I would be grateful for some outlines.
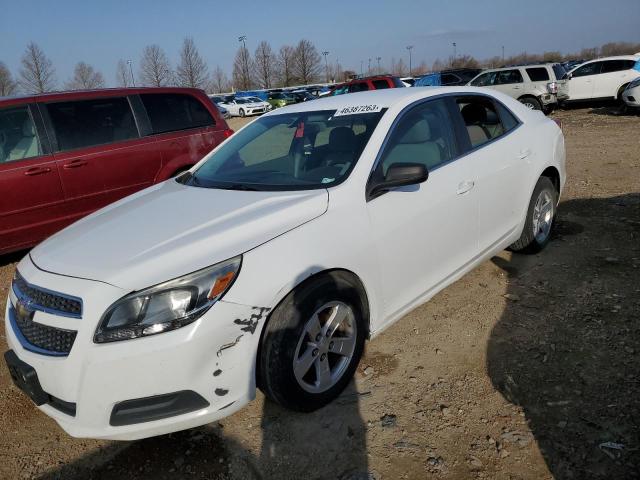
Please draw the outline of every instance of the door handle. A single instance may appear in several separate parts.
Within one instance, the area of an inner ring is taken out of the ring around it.
[[[518,155],[520,159],[524,159],[528,157],[531,153],[531,150],[529,149],[521,149]]]
[[[24,175],[29,176],[34,176],[44,174],[51,172],[51,168],[47,167],[34,167],[29,169],[24,172]]]
[[[517,86],[515,86],[512,88],[518,90],[522,87]]]
[[[82,167],[87,165],[87,161],[81,160],[75,160],[70,162],[63,165],[64,170],[65,169],[70,169]]]
[[[456,194],[460,195],[464,194],[468,192],[473,188],[475,184],[474,181],[464,181],[460,183],[459,183]]]

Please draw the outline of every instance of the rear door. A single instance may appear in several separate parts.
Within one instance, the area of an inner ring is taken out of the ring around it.
[[[11,251],[24,247],[32,246],[64,226],[66,211],[61,182],[55,161],[49,151],[49,146],[37,108],[32,104],[8,107],[0,109],[0,253]]]
[[[202,102],[193,96],[181,93],[152,93],[139,95],[149,119],[152,134],[162,153],[163,171],[173,173],[188,168],[199,161],[225,138],[224,130],[216,126],[215,118]]]
[[[635,78],[632,70],[635,64],[634,60],[617,59],[613,60],[606,60],[602,61],[602,67],[599,75],[595,76],[594,91],[594,98],[614,97],[617,96],[618,91],[621,86],[629,82]]]
[[[594,98],[594,93],[595,81],[601,70],[602,64],[604,62],[591,62],[581,66],[572,72],[569,82],[569,100],[577,100]]]

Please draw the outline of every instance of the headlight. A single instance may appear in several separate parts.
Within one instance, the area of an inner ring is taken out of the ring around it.
[[[200,317],[217,301],[225,294],[235,280],[241,265],[241,255],[204,269],[170,281],[127,295],[113,304],[103,316],[94,336],[94,343],[103,343],[147,336],[176,329],[191,323]]]

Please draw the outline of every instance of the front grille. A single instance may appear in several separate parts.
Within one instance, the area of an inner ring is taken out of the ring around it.
[[[82,314],[82,300],[78,298],[65,295],[30,285],[17,271],[12,285],[15,293],[18,298],[28,303],[30,308],[43,311],[54,314],[70,317],[80,318]]]
[[[20,314],[11,306],[12,311],[11,313],[15,321],[15,325],[24,338],[28,343],[21,342],[26,349],[34,351],[38,353],[51,353],[60,355],[64,355],[69,353],[73,345],[77,332],[53,327],[41,324],[33,321],[33,313],[25,315]],[[45,351],[39,351],[30,347],[34,346]]]

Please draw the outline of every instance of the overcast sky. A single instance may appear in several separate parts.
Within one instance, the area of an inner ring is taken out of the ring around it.
[[[537,52],[556,50],[571,52],[613,41],[640,41],[640,0],[483,0],[418,1],[341,0],[301,1],[277,0],[257,2],[246,0],[241,2],[140,0],[122,1],[61,0],[49,1],[14,0],[2,2],[0,21],[0,57],[16,75],[25,45],[32,40],[39,44],[54,63],[59,84],[69,78],[76,62],[84,60],[103,72],[109,85],[114,85],[116,64],[119,58],[134,60],[134,72],[144,45],[157,43],[166,51],[173,63],[177,62],[182,39],[191,35],[211,70],[218,64],[230,75],[239,35],[247,35],[247,46],[252,53],[260,40],[267,40],[276,51],[282,44],[295,44],[300,38],[309,38],[320,51],[330,51],[329,61],[338,61],[346,68],[359,71],[362,61],[366,70],[369,58],[382,57],[382,65],[389,65],[392,58],[403,57],[408,64],[407,45],[413,45],[414,66],[424,60],[430,65],[437,57],[445,58],[452,54],[452,42],[456,42],[458,54],[470,54],[480,59],[500,55],[503,44],[507,56],[524,51]]]

